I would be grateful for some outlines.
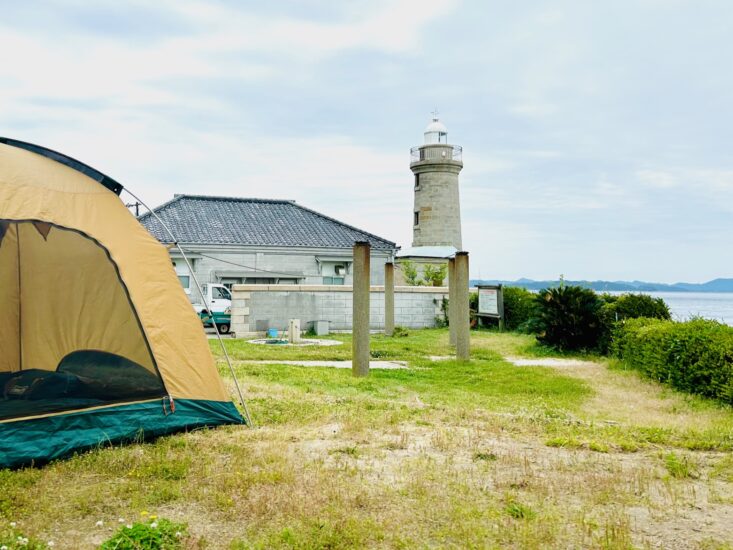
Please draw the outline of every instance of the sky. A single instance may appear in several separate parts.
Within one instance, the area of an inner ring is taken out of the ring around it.
[[[287,1],[272,2],[163,0],[143,1],[3,1],[0,22],[0,135],[37,143],[78,158],[123,183],[153,207],[180,193],[289,199],[408,247],[412,238],[413,180],[408,149],[423,142],[422,133],[436,107],[448,129],[449,142],[464,147],[464,167],[460,177],[464,248],[470,252],[472,278],[595,279],[699,282],[733,275],[733,6],[729,0],[561,0],[508,2],[501,0]]]

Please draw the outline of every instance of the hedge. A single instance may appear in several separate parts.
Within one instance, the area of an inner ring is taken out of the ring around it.
[[[733,328],[711,320],[697,319],[682,323],[670,321],[647,319],[631,319],[616,327],[611,351],[627,366],[654,380],[667,384],[676,389],[733,404]]]

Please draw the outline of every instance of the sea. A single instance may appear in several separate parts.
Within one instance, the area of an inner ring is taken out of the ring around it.
[[[644,292],[654,297],[662,298],[668,304],[674,320],[684,321],[696,316],[716,320],[733,327],[733,293],[665,292]],[[622,294],[622,292],[612,292],[612,294]]]

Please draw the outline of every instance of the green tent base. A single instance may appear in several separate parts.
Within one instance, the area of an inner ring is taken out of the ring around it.
[[[73,412],[10,422],[0,423],[0,468],[12,468],[32,464],[42,464],[79,452],[103,446],[143,440],[171,433],[227,424],[244,424],[243,418],[232,402],[185,399],[175,399],[175,412],[170,412],[170,404],[167,400],[155,400]]]

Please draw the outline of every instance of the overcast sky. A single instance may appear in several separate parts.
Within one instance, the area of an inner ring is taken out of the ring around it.
[[[156,205],[179,193],[291,199],[408,247],[411,243],[413,177],[409,169],[409,147],[422,143],[422,132],[436,106],[449,131],[449,141],[465,148],[461,185],[464,246],[471,254],[471,277],[508,278],[631,279],[696,282],[733,274],[733,4],[727,0],[502,1],[415,0],[379,1],[108,1],[2,2],[0,21],[0,134],[55,148],[98,168]]]

